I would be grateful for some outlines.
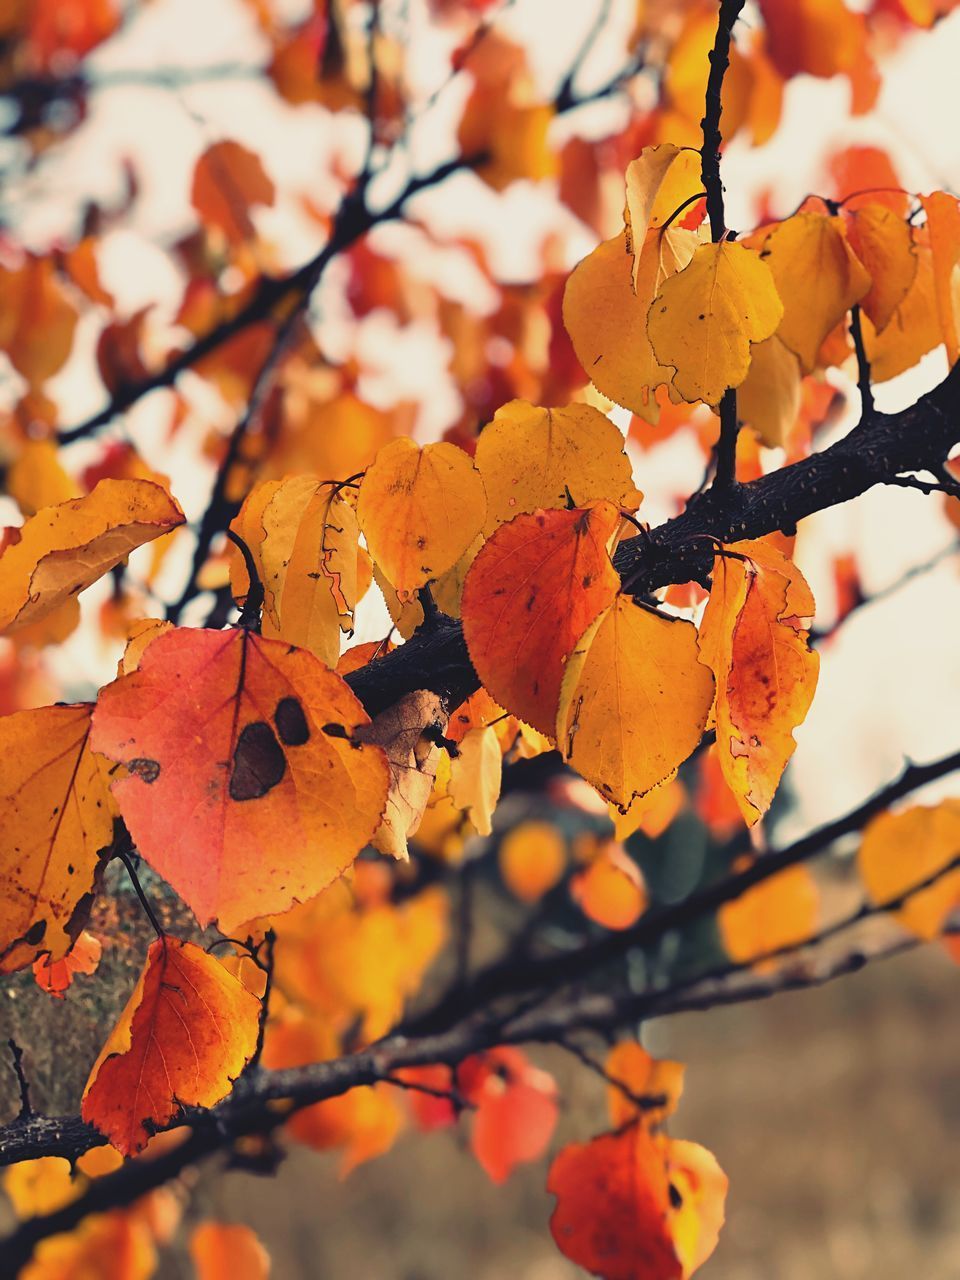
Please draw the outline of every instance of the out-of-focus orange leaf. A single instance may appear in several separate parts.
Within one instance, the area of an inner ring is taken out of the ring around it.
[[[834,196],[843,202],[845,210],[853,210],[865,203],[877,203],[884,204],[902,217],[908,213],[911,198],[903,189],[903,185],[888,153],[882,148],[860,144],[847,147],[832,153],[827,162]]]
[[[676,1061],[654,1059],[637,1041],[627,1040],[616,1044],[606,1058],[604,1069],[607,1077],[625,1087],[629,1094],[645,1100],[663,1099],[662,1103],[639,1108],[624,1089],[612,1084],[607,1087],[607,1106],[611,1124],[615,1129],[637,1118],[648,1127],[656,1127],[676,1111],[683,1089],[684,1065]]]
[[[153,1130],[166,1126],[182,1106],[213,1106],[227,1094],[254,1051],[258,1037],[260,1002],[212,956],[192,943],[165,936],[152,943],[141,978],[103,1048],[85,1088],[81,1109],[84,1120],[97,1128],[125,1156],[143,1149]]]
[[[59,1157],[44,1157],[21,1161],[6,1168],[2,1176],[2,1186],[18,1218],[22,1220],[51,1213],[76,1199],[83,1189],[83,1179],[74,1177],[69,1160]]]
[[[499,868],[505,884],[516,897],[525,902],[536,902],[561,879],[567,864],[566,844],[556,827],[546,822],[527,821],[514,826],[505,835],[499,847]]]
[[[321,891],[351,863],[378,825],[387,796],[387,760],[379,747],[361,745],[353,735],[370,720],[346,684],[308,652],[237,629],[225,632],[177,629],[157,636],[142,655],[138,669],[101,690],[92,726],[96,749],[127,766],[130,775],[115,784],[113,792],[138,848],[151,865],[174,886],[203,925],[217,918],[226,933],[252,916],[282,910]]]
[[[403,602],[419,588],[452,567],[481,530],[486,515],[486,497],[483,482],[470,457],[456,446],[446,443],[430,444],[421,448],[404,436],[381,448],[373,465],[365,473],[358,497],[358,518],[372,556]]]
[[[27,255],[21,267],[10,269],[0,266],[0,292],[4,301],[0,316],[0,349],[5,351],[14,367],[32,387],[38,386],[60,370],[71,354],[78,313],[58,282],[53,259]]]
[[[752,825],[767,811],[795,744],[793,731],[807,715],[817,683],[819,656],[809,648],[806,620],[814,616],[814,599],[799,569],[766,539],[734,543],[715,559],[712,591],[703,619],[700,636],[702,658],[715,673],[717,692],[716,710],[717,750],[724,778],[736,796],[745,820]]]
[[[37,512],[20,530],[20,539],[0,555],[0,631],[11,633],[50,614],[126,558],[137,547],[156,538],[185,522],[179,504],[159,485],[145,480],[102,480],[90,494]]]
[[[249,211],[255,205],[272,205],[275,197],[274,184],[265,172],[260,158],[241,144],[229,139],[212,144],[199,158],[194,171],[191,193],[191,203],[205,226],[219,228],[232,243],[240,244],[254,238],[255,230]]]
[[[192,1232],[189,1243],[189,1251],[195,1267],[197,1280],[266,1280],[270,1274],[270,1257],[254,1231],[246,1225],[207,1221],[202,1223]]]
[[[717,922],[722,943],[730,959],[737,963],[748,963],[767,953],[804,942],[815,934],[819,909],[819,895],[814,877],[806,866],[799,865],[787,869],[748,889],[740,897],[722,905],[717,914]]]
[[[493,421],[484,428],[477,443],[476,463],[487,492],[486,534],[492,534],[498,526],[520,514],[546,508],[581,507],[603,498],[634,512],[643,498],[633,485],[631,464],[625,453],[622,432],[591,404],[576,404],[556,409],[542,408],[517,399],[498,409]]]
[[[713,698],[713,682],[709,670],[698,660],[696,628],[689,622],[659,614],[622,595],[591,624],[579,639],[565,667],[557,717],[557,740],[565,759],[607,799],[624,810],[639,796],[670,776],[700,741]]]
[[[683,808],[686,796],[685,786],[674,777],[663,782],[632,802],[624,814],[611,802],[607,808],[614,825],[614,834],[618,840],[623,841],[639,830],[650,839],[656,839],[666,831]]]
[[[960,902],[960,868],[945,871],[960,854],[960,800],[948,799],[935,806],[914,806],[898,813],[884,813],[873,819],[864,832],[858,856],[858,869],[871,902],[878,905],[896,898],[941,871],[945,872],[935,883],[910,896],[895,916],[904,927],[925,940],[936,937],[941,931],[949,914]]]
[[[86,1217],[73,1232],[51,1236],[39,1243],[30,1262],[19,1273],[18,1280],[126,1280],[149,1280],[157,1268],[157,1256],[151,1229],[141,1217],[128,1211],[116,1210],[105,1214]]]
[[[557,1121],[556,1085],[549,1074],[533,1066],[522,1052],[516,1048],[501,1047],[467,1060],[460,1065],[455,1076],[458,1088],[476,1108],[471,1133],[471,1148],[481,1166],[494,1183],[504,1183],[517,1165],[538,1160],[547,1150]]]
[[[53,439],[26,440],[20,454],[9,468],[6,477],[6,491],[14,498],[25,517],[33,516],[40,509],[69,501],[81,493],[80,487],[64,470],[56,443]]]
[[[84,925],[102,859],[112,842],[115,807],[110,792],[107,762],[93,753],[89,744],[90,705],[43,707],[0,718],[0,757],[4,762],[0,783],[0,808],[4,814],[0,837],[0,971],[8,972],[25,966],[44,954],[52,961],[61,961]]]
[[[37,985],[54,997],[62,1000],[75,974],[93,974],[99,965],[102,947],[98,938],[84,930],[80,934],[70,951],[61,960],[51,960],[49,956],[39,958],[34,962],[33,971]]]
[[[33,0],[30,9],[28,33],[32,53],[43,70],[59,75],[63,74],[64,65],[83,57],[115,31],[120,22],[121,16],[116,0],[72,0],[68,5],[59,0]]]
[[[750,370],[738,393],[738,412],[742,421],[752,427],[764,444],[770,447],[783,446],[800,413],[802,396],[800,370],[797,356],[775,335],[751,348]]]
[[[642,876],[638,866],[621,847],[609,841],[600,850],[587,867],[576,875],[571,883],[571,894],[586,916],[603,927],[612,930],[621,930],[631,928],[646,908],[647,898]]]
[[[775,0],[760,0],[760,9],[765,23],[769,56],[782,76],[787,80],[802,73],[824,78],[853,71],[863,54],[865,46],[865,29],[862,14],[852,12],[842,0],[791,0],[787,5]]]
[[[585,509],[540,511],[519,516],[499,528],[481,550],[467,575],[461,606],[464,634],[472,661],[485,687],[499,703],[543,733],[554,734],[564,663],[590,622],[614,597],[620,580],[610,561],[609,548],[621,521],[617,508],[604,500]]]

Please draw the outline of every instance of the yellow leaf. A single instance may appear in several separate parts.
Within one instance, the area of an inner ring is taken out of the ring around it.
[[[783,318],[776,332],[778,337],[799,356],[804,373],[814,371],[822,343],[855,303],[859,302],[871,288],[871,277],[850,247],[839,219],[805,211],[785,220],[766,239],[761,253],[771,271],[783,304]]]
[[[563,318],[579,361],[597,389],[614,401],[655,423],[657,412],[652,389],[671,380],[673,370],[660,364],[648,339],[648,310],[663,280],[689,263],[698,242],[696,233],[671,226],[665,233],[654,230],[647,234],[637,264],[635,288],[633,284],[633,258],[627,247],[625,232],[604,242],[579,263],[566,282],[563,303]]]
[[[41,510],[22,526],[20,540],[0,555],[0,632],[13,632],[53,611],[125,559],[137,547],[184,523],[184,516],[175,500],[159,485],[149,481],[104,479],[86,496]]]
[[[33,516],[41,508],[65,502],[78,496],[81,491],[78,485],[64,470],[57,445],[53,439],[27,440],[16,460],[9,468],[6,477],[6,492],[14,498],[25,517]]]
[[[336,486],[306,474],[256,486],[231,527],[245,540],[254,557],[265,592],[263,634],[307,649],[329,666],[334,666],[339,656],[341,633],[351,634],[356,601],[359,555],[359,528],[354,510]],[[231,577],[237,597],[245,596],[248,585],[239,549],[231,547]]]
[[[555,409],[538,407],[516,399],[500,408],[478,438],[475,461],[488,495],[486,534],[491,534],[500,525],[520,514],[542,508],[564,508],[572,504],[580,507],[604,498],[635,512],[642,497],[632,484],[632,466],[624,451],[624,439],[618,428],[598,409],[583,403]]]
[[[670,142],[644,148],[639,157],[628,165],[625,175],[626,196],[625,219],[628,251],[634,255],[633,283],[636,289],[639,255],[633,246],[643,246],[649,228],[659,228],[691,197],[702,191],[700,154],[691,148],[680,148]]]
[[[88,742],[92,709],[90,705],[40,707],[0,718],[0,759],[4,760],[0,783],[0,810],[4,814],[0,834],[0,971],[9,972],[33,962],[42,953],[57,961],[65,955],[85,921],[83,908],[94,888],[103,853],[111,845],[116,808],[110,793],[108,763],[91,751]]]
[[[880,905],[897,897],[949,866],[960,854],[960,800],[948,799],[935,806],[915,806],[895,814],[887,812],[874,819],[865,830],[858,856],[858,869],[871,902]],[[895,916],[907,930],[926,940],[936,937],[942,930],[948,916],[960,901],[960,868],[944,875],[930,887],[910,896]]]
[[[460,743],[459,754],[452,759],[449,793],[454,805],[465,811],[479,835],[488,836],[492,832],[491,818],[499,798],[502,774],[502,754],[495,728],[488,727],[470,729]]]
[[[917,261],[909,225],[888,206],[877,203],[867,203],[850,214],[848,232],[851,247],[871,277],[871,286],[860,302],[862,310],[879,333],[883,331],[906,296],[917,274]]]
[[[657,614],[622,595],[595,620],[578,642],[565,667],[557,723],[557,739],[566,760],[604,795],[621,809],[668,777],[699,743],[713,699],[713,681],[707,668],[698,661],[696,631],[691,623]]]
[[[960,204],[955,196],[946,192],[938,191],[922,198],[932,256],[936,304],[943,340],[946,344],[948,360],[951,366],[960,358],[960,330],[956,302],[956,279],[960,266]]]
[[[675,1061],[655,1059],[636,1041],[624,1041],[614,1046],[606,1058],[604,1068],[608,1078],[624,1086],[635,1096],[651,1099],[657,1097],[665,1098],[663,1104],[656,1107],[647,1107],[640,1111],[623,1090],[612,1085],[607,1088],[607,1104],[611,1125],[617,1129],[638,1116],[647,1127],[658,1126],[676,1110],[683,1091],[684,1065]]]
[[[750,370],[746,379],[739,389],[737,404],[740,419],[752,427],[764,444],[770,447],[783,446],[790,431],[796,422],[801,409],[801,378],[797,356],[775,335],[752,348]]]
[[[813,877],[807,867],[799,865],[787,869],[750,888],[738,898],[721,906],[717,914],[717,921],[723,946],[731,960],[737,963],[747,963],[768,952],[803,942],[814,935],[817,923],[819,896]]]
[[[866,352],[871,365],[871,376],[875,382],[884,382],[914,367],[924,355],[943,341],[938,314],[933,259],[929,245],[918,243],[915,230],[914,242],[917,258],[917,272],[911,287],[881,334],[876,333],[868,318],[862,322]]]
[[[756,252],[732,242],[699,246],[688,266],[665,281],[649,312],[649,337],[658,361],[677,369],[672,383],[683,400],[717,404],[727,389],[741,385],[750,369],[751,344],[765,340],[775,332],[784,312],[770,270]]]
[[[820,657],[808,647],[808,633],[803,620],[813,616],[815,605],[809,587],[797,567],[767,540],[735,542],[715,560],[712,588],[701,626],[700,643],[702,660],[713,670],[717,688],[716,715],[717,749],[723,777],[735,795],[745,820],[752,826],[769,807],[785,767],[794,750],[793,731],[806,717],[816,686]]]
[[[420,447],[404,436],[381,448],[373,465],[366,471],[359,491],[358,516],[370,553],[403,602],[419,588],[451,568],[481,531],[487,510],[483,481],[468,455],[456,446],[445,442]]]

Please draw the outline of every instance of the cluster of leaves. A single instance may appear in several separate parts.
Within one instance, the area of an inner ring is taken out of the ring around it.
[[[340,1155],[342,1173],[388,1149],[408,1122],[426,1132],[467,1120],[474,1157],[495,1183],[549,1151],[557,1114],[557,1084],[518,1047],[509,1019],[472,1024],[470,999],[536,955],[512,944],[500,966],[471,975],[469,941],[456,934],[443,881],[453,869],[466,903],[471,866],[495,850],[498,888],[525,920],[520,941],[552,912],[573,914],[584,957],[615,958],[657,925],[657,910],[719,880],[731,888],[707,904],[724,975],[766,971],[818,934],[817,882],[798,854],[767,869],[742,836],[769,813],[817,686],[813,596],[778,520],[757,536],[707,538],[708,573],[652,593],[639,571],[651,538],[628,444],[607,410],[630,410],[628,440],[645,451],[680,430],[693,435],[715,472],[707,498],[720,504],[782,461],[806,459],[840,396],[827,371],[854,368],[868,420],[873,390],[942,346],[952,367],[960,357],[954,281],[960,254],[960,203],[949,192],[905,193],[884,154],[861,147],[834,158],[833,191],[738,238],[728,230],[701,118],[711,65],[721,68],[724,133],[764,141],[776,129],[784,80],[799,74],[849,76],[855,110],[868,110],[878,90],[877,53],[900,32],[933,24],[953,5],[881,0],[852,12],[841,0],[759,5],[764,23],[721,56],[716,4],[641,5],[624,73],[598,95],[576,96],[576,70],[552,97],[539,91],[522,47],[483,15],[490,5],[432,0],[433,19],[453,30],[453,74],[471,77],[454,159],[497,193],[519,180],[555,180],[565,205],[604,239],[568,274],[548,243],[531,285],[501,285],[482,246],[459,246],[498,299],[482,316],[434,289],[425,305],[447,345],[461,407],[440,441],[416,442],[410,404],[382,408],[363,400],[360,359],[336,364],[303,314],[329,260],[346,259],[345,299],[358,325],[379,309],[406,323],[425,307],[407,268],[360,236],[401,215],[405,198],[379,212],[366,202],[377,153],[401,150],[413,109],[399,17],[340,0],[288,25],[265,2],[252,5],[270,51],[266,72],[286,102],[369,119],[369,153],[361,174],[342,172],[336,212],[305,206],[327,239],[312,261],[279,275],[282,254],[258,234],[258,213],[278,198],[263,160],[234,139],[213,143],[197,160],[190,192],[199,227],[170,250],[187,276],[172,344],[148,309],[123,317],[99,277],[100,233],[124,212],[91,211],[84,238],[41,255],[4,243],[0,345],[19,381],[0,431],[8,492],[24,520],[0,543],[0,760],[0,973],[27,970],[57,1000],[101,959],[93,912],[110,860],[146,864],[192,914],[197,928],[162,928],[135,880],[156,931],[137,984],[88,1075],[78,1168],[55,1156],[12,1164],[4,1185],[20,1217],[55,1217],[130,1169],[176,1159],[212,1107],[263,1104],[244,1131],[222,1130],[248,1160],[271,1163],[271,1130]],[[710,1152],[667,1135],[683,1072],[625,1039],[597,1067],[609,1082],[610,1132],[560,1151],[550,1169],[554,1240],[571,1259],[608,1280],[688,1277],[715,1248],[727,1182]],[[888,908],[914,937],[940,937],[960,896],[960,808],[951,802],[875,816],[859,849],[865,913]],[[24,143],[34,158],[53,141],[44,104],[97,91],[77,62],[120,23],[112,4],[85,0],[64,29],[45,0],[24,0],[4,16],[1,90],[21,102]],[[172,435],[203,422],[198,450],[218,467],[186,588],[163,612],[160,585],[190,534],[171,487],[128,442],[109,442],[80,474],[60,453],[159,386],[170,388]],[[42,1242],[21,1274],[29,1280],[83,1275],[89,1259],[115,1258],[113,1277],[148,1277],[180,1221],[179,1196],[162,1187]],[[80,625],[79,593],[111,575],[116,589],[98,614],[104,635],[124,642],[116,678],[85,701],[59,702],[42,655]],[[101,415],[63,430],[49,383],[70,359],[80,314],[101,318],[96,367],[111,402]],[[593,97],[631,90],[648,65],[659,69],[656,106],[602,141],[551,142],[555,119]],[[267,1275],[264,1250],[247,1229],[206,1223],[190,1239],[198,1276]],[[665,891],[642,853],[695,815],[718,861]],[[517,823],[500,799],[504,771],[555,753],[564,768],[547,815]],[[435,965],[457,970],[432,1015],[465,1035],[436,1053],[394,1033]],[[345,648],[367,594],[382,596],[394,624],[389,637]],[[230,434],[209,428],[181,373],[189,367],[235,418]],[[455,682],[431,668],[432,644],[463,634]],[[208,590],[216,601],[204,627],[179,625],[183,609]],[[407,684],[399,674],[405,650],[425,655]],[[855,568],[837,573],[855,609]],[[631,1023],[619,1007],[602,1028]]]

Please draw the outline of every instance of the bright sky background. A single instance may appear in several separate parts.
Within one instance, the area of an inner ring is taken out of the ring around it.
[[[103,276],[126,312],[156,302],[158,322],[169,318],[179,301],[183,283],[161,246],[192,225],[187,197],[194,159],[217,136],[237,137],[259,152],[279,188],[330,206],[336,189],[327,176],[335,159],[355,163],[363,148],[363,125],[336,121],[320,108],[287,108],[256,80],[239,78],[167,93],[153,88],[109,88],[92,96],[89,120],[22,185],[0,193],[0,204],[34,249],[75,234],[77,212],[86,196],[106,201],[122,191],[121,157],[134,155],[142,189],[128,228],[110,233],[103,248]],[[823,652],[820,688],[799,740],[793,773],[803,804],[785,823],[792,831],[832,817],[897,772],[906,756],[921,761],[960,747],[957,707],[960,688],[960,564],[956,557],[886,603],[862,611]],[[821,185],[823,155],[848,142],[878,142],[889,150],[910,189],[960,188],[960,131],[957,126],[960,13],[930,34],[910,39],[887,66],[879,108],[867,119],[848,119],[846,82],[793,81],[788,87],[783,123],[771,144],[755,150],[736,139],[723,160],[730,225],[751,225],[755,192],[769,185],[783,213]],[[797,554],[829,623],[832,598],[830,555],[854,546],[868,590],[877,590],[951,541],[951,528],[942,515],[942,500],[900,490],[873,491],[863,499],[805,523]],[[438,334],[425,323],[401,331],[391,316],[377,316],[360,331],[337,300],[338,267],[335,263],[317,297],[321,341],[332,358],[358,352],[367,371],[361,390],[375,402],[426,394],[417,435],[433,439],[457,414],[457,396]],[[494,247],[493,267],[506,280],[538,275],[542,237],[553,226],[568,232],[569,267],[592,247],[592,234],[553,204],[550,185],[518,184],[499,198],[468,174],[420,201],[438,235],[479,234]],[[153,0],[91,64],[104,73],[135,68],[258,62],[265,50],[248,11],[236,0]],[[508,28],[531,43],[535,72],[546,89],[557,82],[593,19],[594,5],[574,0],[513,0]],[[186,433],[172,451],[159,439],[165,392],[139,404],[113,432],[129,432],[151,464],[174,476],[174,489],[192,517],[202,510],[211,474],[196,458],[197,433]],[[407,228],[377,231],[379,246],[404,253],[416,273],[483,311],[494,304],[493,290],[457,253],[436,247]],[[670,513],[670,497],[699,483],[703,460],[695,449],[678,443],[636,458],[638,482],[648,496],[641,514],[655,522]],[[321,233],[290,198],[256,218],[282,266],[298,265],[321,246]],[[76,357],[52,385],[70,423],[101,407],[101,388],[87,373],[97,324],[81,327]],[[62,647],[53,664],[72,690],[111,678],[116,654],[83,631]],[[413,140],[416,166],[425,169],[448,157],[466,84],[454,82]],[[618,0],[608,35],[598,43],[579,83],[600,83],[616,68],[634,7],[632,0]],[[427,93],[447,78],[449,43],[416,23],[414,74]],[[942,377],[946,361],[937,355],[878,394],[880,408],[899,408]],[[374,601],[362,608],[358,639],[385,633],[384,612]],[[592,125],[601,131],[621,110],[608,104],[592,109]],[[374,196],[389,200],[403,178],[389,173]],[[68,464],[79,466],[97,450],[85,443],[71,450]],[[232,425],[223,405],[213,401],[208,424]],[[109,588],[103,583],[85,597],[91,609]],[[956,792],[956,777],[940,785]]]

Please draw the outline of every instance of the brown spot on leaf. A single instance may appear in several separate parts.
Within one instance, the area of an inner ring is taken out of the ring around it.
[[[148,758],[135,758],[129,762],[128,767],[129,771],[137,776],[147,784],[153,784],[157,779],[161,771],[161,767],[158,761]]]
[[[280,700],[275,709],[274,720],[280,739],[285,745],[292,746],[304,745],[310,738],[310,730],[300,700],[288,695]]]
[[[286,760],[282,749],[272,728],[264,720],[246,724],[239,736],[233,758],[233,767],[229,784],[229,796],[237,802],[261,798],[280,782],[286,770]]]

